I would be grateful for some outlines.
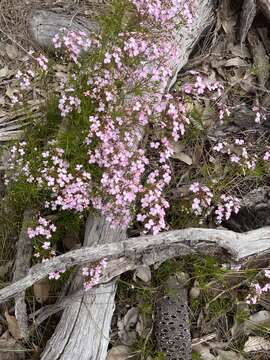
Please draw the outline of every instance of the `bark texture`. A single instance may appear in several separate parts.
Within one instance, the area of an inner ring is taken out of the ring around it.
[[[23,223],[22,229],[17,243],[17,247],[13,280],[15,282],[27,275],[30,267],[32,255],[32,242],[27,233],[27,227],[32,217],[32,214],[30,210],[26,210],[24,214]],[[29,334],[28,323],[27,309],[25,299],[25,290],[15,295],[15,314],[20,332],[22,338],[27,339]]]
[[[77,265],[81,265],[97,261],[105,257],[113,259],[109,264],[103,277],[101,283],[107,282],[116,277],[124,272],[131,270],[143,265],[151,265],[161,261],[194,253],[215,255],[225,259],[231,259],[234,261],[243,261],[251,257],[256,257],[260,255],[267,255],[270,251],[270,227],[266,227],[244,233],[237,233],[229,230],[217,229],[191,228],[167,232],[156,235],[152,235],[133,238],[121,241],[111,242],[101,245],[86,247],[68,252],[49,261],[33,266],[26,277],[0,290],[0,303],[6,301],[48,275],[51,272]],[[122,235],[114,231],[106,224],[109,239],[113,234],[120,240]],[[72,300],[77,301],[79,293]]]
[[[52,337],[49,341],[42,355],[41,359],[49,359],[53,360],[60,359],[78,359],[82,360],[93,359],[102,359],[106,357],[109,340],[109,335],[111,320],[114,309],[114,300],[117,282],[113,281],[107,284],[104,284],[93,290],[86,293],[81,293],[66,306],[61,319]],[[84,246],[91,246],[92,249],[96,244],[103,244],[124,240],[126,236],[125,231],[118,229],[112,230],[110,226],[103,218],[96,217],[94,218],[89,218],[87,223],[85,237]],[[71,291],[72,292],[82,287],[82,280],[79,273],[73,284]]]

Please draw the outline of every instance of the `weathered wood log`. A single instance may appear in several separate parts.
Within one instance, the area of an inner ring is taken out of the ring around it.
[[[29,30],[32,37],[35,42],[42,48],[48,50],[53,50],[53,44],[52,40],[55,35],[62,29],[66,29],[74,31],[82,31],[89,35],[92,32],[97,32],[99,28],[96,21],[92,20],[83,18],[78,19],[71,15],[66,15],[65,13],[57,11],[41,10],[37,10],[32,13],[29,22]]]
[[[114,300],[116,288],[116,283],[113,281],[86,293],[78,294],[75,299],[66,306],[63,314],[54,334],[47,344],[43,353],[41,359],[52,359],[50,360],[63,359],[77,359],[86,360],[90,358],[97,359],[102,359],[106,357],[109,340],[109,333],[111,320],[114,309]],[[103,218],[96,217],[94,218],[89,218],[87,224],[86,229],[84,246],[88,246],[92,249],[98,244],[112,243],[125,239],[126,235],[125,230],[117,229],[112,230],[109,223]],[[79,273],[78,277],[73,286],[71,291],[77,290],[77,288],[82,286],[82,279]]]
[[[258,3],[259,7],[264,15],[270,20],[270,0],[258,0]]]
[[[28,275],[22,279],[0,290],[0,303],[8,300],[31,286],[45,277],[51,272],[68,268],[73,266],[86,264],[97,261],[105,257],[112,259],[101,282],[106,282],[126,271],[131,270],[143,265],[151,265],[155,263],[169,259],[194,253],[217,255],[222,256],[227,259],[230,258],[234,261],[243,261],[248,258],[270,253],[270,227],[266,227],[244,233],[237,233],[229,230],[217,229],[191,228],[166,232],[157,235],[153,235],[130,238],[126,240],[98,245],[94,247],[84,247],[80,249],[74,250],[43,263],[35,265],[30,269]],[[106,231],[108,232],[108,236],[111,237],[112,230],[108,227]],[[91,235],[95,236],[92,230]]]
[[[27,229],[29,222],[32,217],[32,213],[30,210],[26,210],[24,214],[22,229],[16,246],[17,246],[15,266],[13,278],[13,282],[15,282],[26,276],[29,270],[31,264],[32,252],[32,242],[27,233]],[[28,320],[26,304],[25,299],[25,290],[15,295],[15,314],[20,332],[21,338],[27,339],[29,334],[28,325]]]

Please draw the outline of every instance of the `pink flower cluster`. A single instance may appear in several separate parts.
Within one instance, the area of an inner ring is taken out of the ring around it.
[[[48,62],[49,62],[47,57],[45,55],[41,54],[36,58],[36,60],[38,64],[42,70],[47,71],[48,69]]]
[[[107,266],[107,259],[105,258],[101,260],[99,264],[94,267],[86,267],[82,268],[82,274],[84,278],[84,287],[85,291],[92,289],[92,288],[100,282],[100,280],[102,273]]]
[[[62,92],[59,102],[59,104],[58,106],[61,113],[61,116],[64,117],[68,115],[70,113],[74,111],[80,112],[80,108],[81,102],[79,98],[75,95],[69,95],[66,90],[66,92]]]
[[[32,239],[35,237],[41,236],[46,238],[47,240],[51,238],[52,238],[52,234],[56,231],[56,226],[49,221],[48,221],[44,218],[40,216],[38,219],[38,226],[35,228],[34,229],[29,227],[27,231],[29,238]],[[48,249],[48,246],[46,245],[41,246],[45,249]],[[45,242],[45,244],[49,244],[50,247],[50,243],[49,242]]]
[[[167,94],[163,100],[159,93],[160,85],[168,76],[169,67],[165,70],[165,66],[160,66],[160,59],[168,59],[164,55],[164,49],[154,43],[150,43],[148,38],[142,39],[140,34],[120,34],[119,38],[122,42],[118,46],[106,51],[102,63],[94,67],[88,80],[89,90],[85,91],[85,96],[95,102],[97,109],[97,113],[89,117],[89,133],[86,142],[90,149],[94,139],[98,144],[94,149],[89,150],[89,162],[99,166],[103,171],[98,194],[91,199],[95,208],[99,209],[113,225],[127,226],[131,219],[131,207],[138,196],[143,207],[138,219],[144,223],[145,229],[156,233],[165,227],[165,210],[169,205],[162,195],[165,186],[171,181],[170,167],[166,163],[173,152],[169,141],[165,136],[158,143],[164,150],[158,149],[159,145],[154,147],[161,156],[161,171],[151,173],[144,187],[141,183],[141,178],[149,161],[145,156],[145,152],[136,145],[142,140],[143,127],[151,122],[157,129],[162,130],[164,134],[170,130],[170,137],[177,141],[185,131],[185,125],[189,123],[184,105],[180,99]],[[147,81],[147,91],[140,96],[135,96],[127,102],[122,89],[117,86],[119,80],[126,84],[127,90],[147,79],[152,83],[152,88]],[[126,56],[132,59],[136,58],[141,62],[142,66],[127,65]],[[144,66],[145,59],[153,63],[153,67]],[[112,112],[119,115],[111,116]],[[149,97],[148,91],[152,91]],[[138,130],[138,124],[142,126]]]
[[[53,199],[45,205],[48,207],[50,206],[54,211],[58,207],[63,210],[73,210],[77,212],[81,212],[89,207],[90,203],[90,186],[91,174],[84,170],[82,165],[77,165],[74,171],[70,172],[68,162],[63,159],[64,154],[64,150],[60,148],[55,148],[54,152],[49,152],[49,151],[42,153],[43,159],[43,168],[39,171],[42,175],[36,178],[36,180],[39,186],[46,186],[51,190]]]
[[[30,239],[33,239],[35,254],[34,252],[34,256],[42,262],[48,261],[52,258],[56,256],[56,253],[52,246],[51,241],[53,234],[56,230],[56,226],[50,221],[39,215],[38,221],[38,225],[34,228],[29,227],[27,230],[27,233]],[[49,274],[49,279],[53,279],[57,280],[60,278],[61,274],[65,272],[65,270],[59,270]]]
[[[270,275],[270,271],[269,269],[265,269],[267,270],[264,270],[264,275],[268,282],[263,286],[262,286],[257,282],[255,282],[251,283],[251,285],[252,293],[251,293],[247,296],[246,301],[249,304],[256,304],[258,301],[261,295],[270,291],[270,281],[269,283]]]
[[[191,192],[192,192],[196,195],[193,200],[192,205],[192,209],[195,215],[197,216],[201,216],[203,212],[203,210],[209,209],[212,203],[213,194],[207,186],[201,185],[197,182],[194,182],[189,188]],[[209,215],[209,213],[207,210],[207,215]]]
[[[70,59],[77,64],[79,63],[78,61],[79,57],[82,53],[87,51],[91,48],[100,47],[100,42],[96,39],[92,40],[89,35],[82,31],[74,32],[76,31],[67,31],[66,29],[62,29],[62,31],[54,36],[52,41],[54,45],[55,49],[63,49]]]
[[[167,102],[165,104],[166,107],[164,113],[165,116],[159,126],[163,128],[170,129],[172,130],[171,136],[176,143],[179,140],[181,136],[183,136],[185,132],[185,127],[190,124],[190,120],[186,115],[186,109],[184,104],[181,98],[177,97],[173,97],[172,95],[167,95],[166,98]],[[161,110],[164,103],[160,103],[156,108],[157,114]]]
[[[260,123],[265,120],[266,120],[265,109],[260,108],[262,107],[257,106],[254,106],[253,105],[252,110],[255,114],[255,123],[261,124]]]
[[[222,95],[224,90],[224,87],[220,82],[211,80],[209,77],[204,76],[198,72],[191,69],[190,74],[195,77],[195,81],[191,83],[185,83],[183,87],[184,92],[187,94],[191,94],[200,96],[206,93],[207,91],[214,94],[214,99],[216,99]]]
[[[11,97],[11,102],[13,105],[18,104],[23,105],[22,101],[24,97],[24,94],[28,92],[31,88],[36,87],[37,81],[43,73],[43,72],[48,70],[48,59],[44,54],[39,54],[37,57],[33,56],[34,50],[28,53],[34,59],[35,59],[38,66],[28,65],[27,64],[26,69],[23,73],[21,70],[18,70],[15,77],[19,82],[19,91],[17,88],[14,93]],[[35,84],[33,85],[34,80]]]
[[[28,235],[30,239],[33,239],[34,247],[35,253],[34,251],[34,256],[39,259],[41,259],[41,262],[45,262],[56,256],[56,251],[52,248],[51,241],[52,237],[56,230],[56,226],[50,221],[39,215],[38,221],[38,225],[34,228],[29,227],[27,230]],[[59,271],[53,272],[49,274],[49,279],[54,279],[56,280],[60,278],[61,274],[65,272],[63,269]]]
[[[227,220],[231,217],[232,213],[233,213],[237,214],[239,212],[240,208],[240,200],[236,197],[224,194],[220,196],[220,201],[217,205],[217,209],[215,210],[216,220],[217,224],[221,224],[223,220]]]
[[[225,220],[229,219],[233,213],[238,214],[240,207],[240,200],[236,197],[231,196],[229,195],[221,194],[216,206],[214,203],[213,198],[213,194],[210,189],[206,186],[200,185],[197,181],[190,186],[189,190],[195,194],[192,204],[192,210],[196,216],[201,216],[208,217],[216,207],[215,213],[216,219],[217,224],[221,224]]]
[[[138,218],[144,225],[145,230],[156,233],[165,228],[165,210],[169,205],[163,195],[164,190],[171,180],[169,158],[172,154],[171,142],[179,140],[189,122],[184,104],[181,98],[174,97],[168,94],[162,95],[168,80],[173,74],[172,70],[180,51],[175,45],[175,40],[167,28],[175,25],[174,19],[181,15],[189,25],[193,19],[189,2],[182,0],[129,0],[134,4],[135,13],[141,26],[140,32],[120,33],[115,44],[107,45],[105,53],[99,37],[90,36],[83,32],[63,31],[55,36],[53,40],[55,48],[61,50],[82,70],[83,63],[79,62],[82,53],[89,50],[98,52],[96,64],[83,70],[84,77],[88,77],[87,87],[83,94],[96,110],[89,115],[89,135],[84,139],[88,147],[89,164],[98,166],[102,171],[100,182],[90,189],[91,175],[81,168],[72,169],[64,159],[63,150],[58,148],[43,152],[42,166],[33,172],[29,161],[24,160],[22,155],[16,158],[16,166],[19,167],[28,182],[49,190],[53,198],[44,205],[52,209],[71,210],[81,212],[90,205],[90,190],[92,205],[101,211],[113,225],[127,226],[130,221],[135,202],[140,203],[142,208]],[[74,89],[82,85],[73,73],[60,84],[60,95],[59,108],[63,117],[74,111],[80,112],[82,100]],[[160,138],[156,140],[152,151],[159,159],[155,160],[158,170],[152,170],[143,184],[142,179],[148,165],[152,159],[148,158],[140,145],[143,139],[144,128],[151,125]],[[48,69],[48,59],[41,55],[36,60],[43,71]]]
[[[19,81],[19,85],[21,90],[27,90],[30,88],[32,80],[34,79],[36,75],[35,75],[34,71],[29,69],[24,73],[23,73],[19,70],[17,71],[16,76],[16,77]]]
[[[50,190],[52,200],[45,203],[45,207],[55,210],[59,208],[62,210],[73,210],[77,212],[82,212],[90,206],[90,188],[91,176],[89,172],[85,171],[82,165],[76,165],[75,169],[71,170],[68,162],[64,158],[64,150],[56,147],[52,149],[45,151],[41,154],[41,166],[37,169],[32,169],[32,164],[24,158],[26,142],[21,142],[16,146],[11,149],[11,157],[9,161],[9,171],[11,171],[11,175],[5,178],[5,184],[9,184],[10,180],[16,181],[20,175],[23,175],[28,183],[34,184],[40,189],[45,189]]]
[[[239,165],[242,169],[247,169],[254,170],[256,166],[257,159],[257,155],[251,155],[248,151],[252,148],[252,144],[246,144],[245,146],[245,141],[242,139],[237,139],[230,143],[226,141],[222,141],[218,143],[213,148],[213,150],[219,153],[226,155],[228,155],[231,163]]]
[[[197,71],[192,70],[187,73],[191,76],[190,82],[186,81],[182,88],[185,95],[196,97],[197,102],[201,97],[203,100],[203,95],[207,95],[207,97],[214,101],[217,106],[219,115],[218,116],[220,121],[223,122],[225,115],[228,117],[230,116],[230,112],[227,106],[224,101],[225,96],[224,95],[224,86],[218,81],[212,79],[202,74]]]
[[[11,147],[10,152],[10,156],[7,163],[8,167],[8,172],[5,173],[4,177],[4,181],[5,185],[7,185],[12,181],[16,182],[19,177],[21,174],[22,167],[29,178],[30,173],[29,172],[29,164],[25,164],[24,158],[25,152],[25,148],[27,144],[25,141],[21,141]]]
[[[193,21],[193,16],[191,10],[189,1],[177,0],[130,0],[136,7],[139,13],[142,17],[146,17],[150,20],[155,22],[159,25],[165,25],[169,26],[174,18],[181,13],[184,19],[190,27]]]

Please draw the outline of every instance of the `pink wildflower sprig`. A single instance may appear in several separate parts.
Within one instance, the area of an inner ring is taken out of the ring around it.
[[[83,287],[84,285],[84,290],[87,291],[91,289],[100,282],[101,276],[104,270],[107,266],[107,259],[105,258],[104,257],[96,266],[92,267],[83,267],[82,270],[82,274],[84,278],[84,282]]]
[[[145,18],[149,21],[155,23],[160,26],[165,27],[168,29],[172,26],[172,22],[173,22],[176,16],[182,13],[183,19],[188,25],[190,27],[193,22],[193,16],[191,8],[190,2],[181,0],[130,0],[137,9],[140,16],[145,20]]]
[[[49,220],[39,215],[37,223],[38,222],[37,226],[33,228],[29,227],[27,230],[28,237],[33,240],[34,250],[34,257],[42,262],[48,261],[56,256],[56,252],[52,244],[52,240],[53,236],[57,229],[55,225]],[[53,279],[58,280],[65,271],[66,270],[60,270],[48,274],[49,279]]]
[[[251,291],[246,298],[246,302],[249,304],[256,304],[260,298],[260,296],[270,291],[270,281],[269,283],[270,275],[270,271],[269,269],[265,269],[264,272],[265,282],[264,280],[264,285],[262,285],[258,282],[252,282],[250,288],[251,286]]]
[[[265,120],[266,120],[266,118],[265,109],[260,106],[255,105],[255,106],[252,107],[252,110],[255,114],[255,123],[259,124]]]
[[[229,220],[229,219],[233,213],[236,214],[240,211],[240,200],[236,197],[231,196],[229,195],[221,194],[217,200],[214,199],[213,194],[210,189],[206,186],[202,185],[197,182],[190,185],[190,191],[195,195],[192,202],[192,211],[196,216],[200,216],[204,215],[204,218],[208,216],[214,212],[216,219],[216,224],[221,224],[225,220]]]
[[[236,197],[235,197],[228,195],[223,194],[220,196],[220,200],[215,211],[216,219],[217,224],[221,224],[223,220],[229,220],[232,214],[236,214],[239,212],[240,208],[240,200]]]
[[[257,159],[257,155],[253,155],[251,149],[252,151],[252,144],[246,144],[244,140],[237,138],[230,142],[226,141],[221,141],[216,144],[213,148],[214,151],[227,156],[232,164],[239,166],[244,170],[248,169],[249,170],[254,170],[256,167]]]
[[[209,210],[210,209],[212,204],[213,194],[210,189],[206,186],[205,185],[201,185],[197,182],[196,182],[192,184],[191,185],[189,189],[193,194],[195,194],[194,198],[192,202],[192,210],[196,216],[201,216],[205,210]],[[206,211],[206,215],[209,215],[209,211]]]
[[[203,75],[196,71],[189,71],[190,75],[195,78],[192,82],[183,84],[183,90],[185,94],[192,95],[199,97],[207,93],[208,95],[213,94],[213,99],[215,100],[221,97],[224,91],[224,87],[220,82],[215,80],[211,80],[210,78]]]
[[[158,234],[162,230],[166,228],[165,215],[166,217],[166,211],[169,207],[169,203],[164,196],[164,190],[171,180],[171,169],[168,163],[168,160],[172,154],[173,150],[166,137],[159,142],[153,142],[149,145],[153,150],[158,148],[159,156],[159,167],[148,175],[147,179],[142,192],[140,195],[140,201],[141,207],[139,212],[137,215],[137,220],[143,224],[145,233],[150,231],[154,234]]]
[[[11,157],[9,161],[9,173],[5,179],[5,185],[12,181],[16,182],[21,175],[23,175],[27,183],[35,185],[40,190],[49,190],[50,198],[44,205],[54,211],[58,208],[63,211],[68,210],[73,210],[80,213],[89,207],[90,203],[90,197],[91,177],[90,173],[85,170],[83,166],[79,164],[72,170],[70,164],[64,159],[65,153],[63,149],[55,147],[41,153],[37,155],[37,159],[41,157],[39,166],[37,166],[25,158],[27,142],[20,142],[11,149]]]
[[[60,32],[53,37],[53,42],[55,49],[63,49],[65,53],[74,63],[79,64],[79,58],[83,51],[84,52],[89,51],[89,49],[100,47],[100,43],[96,37],[92,39],[89,35],[82,31],[70,31],[66,29],[62,29]]]

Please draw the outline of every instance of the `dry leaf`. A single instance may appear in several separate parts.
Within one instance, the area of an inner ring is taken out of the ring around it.
[[[137,332],[134,330],[139,319],[139,313],[137,308],[136,307],[132,307],[127,313],[122,320],[119,320],[117,324],[118,328],[118,336],[122,344],[128,345],[128,346],[132,345],[136,342],[137,336]]]
[[[265,310],[262,310],[250,316],[248,320],[245,320],[245,328],[248,334],[250,331],[251,330],[257,330],[262,327],[270,328],[270,312]]]
[[[215,359],[220,360],[239,360],[244,359],[240,354],[233,351],[228,351],[218,350],[218,354],[219,354],[217,358]]]
[[[198,345],[193,346],[193,351],[195,351],[199,353],[200,355],[200,359],[205,360],[213,360],[217,358],[212,354],[211,355],[210,348],[208,346],[201,344],[200,344]]]
[[[253,336],[249,337],[244,346],[244,352],[248,353],[251,352],[266,351],[270,351],[270,341],[258,336]]]
[[[238,45],[229,44],[231,45],[228,48],[232,55],[236,57],[245,58],[251,58],[251,56],[248,49],[247,48],[243,43],[242,46]]]
[[[14,95],[17,91],[17,89],[15,88],[7,87],[7,89],[5,93],[7,97],[8,96],[10,98],[12,98],[13,95],[14,97]]]
[[[246,67],[249,65],[244,60],[239,57],[234,57],[236,58],[232,58],[226,61],[224,64],[225,67]]]
[[[8,56],[11,60],[13,60],[17,58],[19,54],[18,49],[13,45],[8,45],[10,44],[6,45],[5,49]]]
[[[135,281],[136,277],[140,279],[144,282],[147,283],[151,281],[151,271],[149,266],[142,266],[138,267],[134,274]]]
[[[263,45],[258,36],[255,32],[250,32],[248,35],[248,40],[251,46],[254,62],[256,75],[260,86],[264,87],[269,78],[269,71],[270,69],[269,58],[266,53],[266,51]]]
[[[25,349],[10,335],[8,331],[6,331],[0,338],[0,359],[3,360],[24,360],[25,358]]]
[[[130,359],[132,358],[130,354],[131,352],[128,346],[120,345],[119,346],[113,347],[113,348],[109,350],[107,355],[106,360],[123,360]]]
[[[46,302],[48,300],[50,293],[50,284],[48,280],[46,279],[45,279],[38,282],[33,285],[33,289],[34,295],[38,303],[42,304]]]
[[[1,69],[0,70],[0,78],[8,76],[9,72],[8,66],[6,66]]]
[[[256,4],[255,0],[244,0],[242,7],[240,22],[240,34],[241,44],[245,41],[249,30],[251,26],[256,15]]]
[[[9,333],[12,335],[15,340],[21,340],[22,338],[18,324],[17,320],[15,316],[9,315],[8,311],[6,309],[5,311],[5,316],[7,321]]]
[[[180,153],[178,154],[173,156],[173,158],[175,158],[185,163],[190,166],[190,164],[191,166],[193,162],[192,158],[188,155],[184,153]]]

